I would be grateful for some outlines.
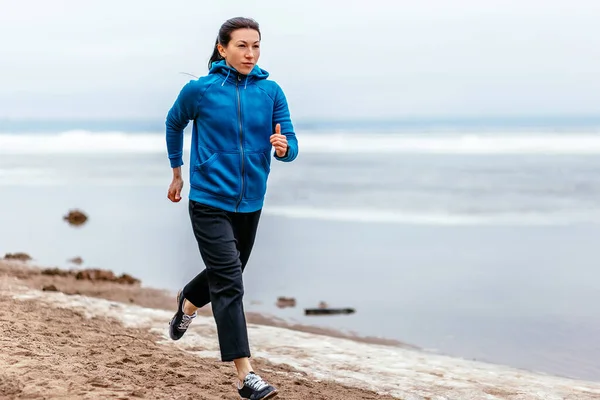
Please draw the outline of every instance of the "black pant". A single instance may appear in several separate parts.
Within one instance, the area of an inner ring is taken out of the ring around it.
[[[217,329],[222,361],[231,361],[238,358],[250,357],[250,352],[243,303],[244,289],[242,275],[251,253],[254,243],[261,212],[260,210],[252,213],[233,213],[207,206],[190,199],[189,210],[193,231],[199,247],[200,253],[206,268],[184,287],[183,296],[194,305],[199,308],[211,303]]]

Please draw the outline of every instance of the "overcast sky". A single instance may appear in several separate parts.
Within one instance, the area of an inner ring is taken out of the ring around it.
[[[227,18],[240,15],[257,19],[263,31],[263,49],[260,64],[285,89],[295,118],[397,118],[419,116],[600,113],[600,0],[421,0],[399,1],[379,0],[227,1],[171,0],[0,0],[0,117],[119,117],[163,119],[181,87],[190,79],[179,71],[203,75],[220,24]]]

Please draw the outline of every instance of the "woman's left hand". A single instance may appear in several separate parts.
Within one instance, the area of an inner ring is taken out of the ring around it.
[[[270,141],[275,149],[277,156],[282,157],[286,155],[288,147],[287,139],[285,135],[281,134],[280,124],[276,124],[275,133],[270,137]]]

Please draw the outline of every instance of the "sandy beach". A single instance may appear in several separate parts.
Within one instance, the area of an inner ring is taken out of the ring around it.
[[[167,331],[173,300],[168,292],[144,287],[134,280],[110,281],[100,275],[67,273],[59,270],[39,268],[20,261],[0,261],[0,318],[2,322],[2,354],[0,358],[0,397],[4,399],[137,399],[235,399],[233,366],[219,362],[215,325],[208,312],[202,313],[181,342],[168,340]],[[600,399],[600,383],[578,381],[433,354],[398,344],[369,343],[366,339],[358,340],[339,334],[334,336],[279,326],[275,321],[258,321],[255,315],[250,323],[249,332],[253,345],[255,369],[281,389],[280,399],[402,399],[406,400],[445,399]]]

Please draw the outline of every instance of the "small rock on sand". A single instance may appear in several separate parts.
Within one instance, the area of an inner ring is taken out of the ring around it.
[[[277,304],[276,302],[277,307],[282,308],[291,307],[295,307],[296,305],[296,300],[295,298],[283,297],[278,297]]]
[[[86,214],[79,210],[70,210],[68,214],[63,217],[63,219],[67,221],[69,224],[77,226],[83,225],[87,220],[88,218]]]
[[[80,257],[75,257],[73,258],[68,260],[68,262],[78,265],[81,265],[83,263],[83,259]]]
[[[44,291],[50,291],[57,292],[58,290],[56,286],[54,285],[46,285],[41,289]]]
[[[4,257],[5,260],[13,260],[24,261],[28,261],[32,259],[28,254],[22,252],[19,252],[15,253],[7,253]]]

